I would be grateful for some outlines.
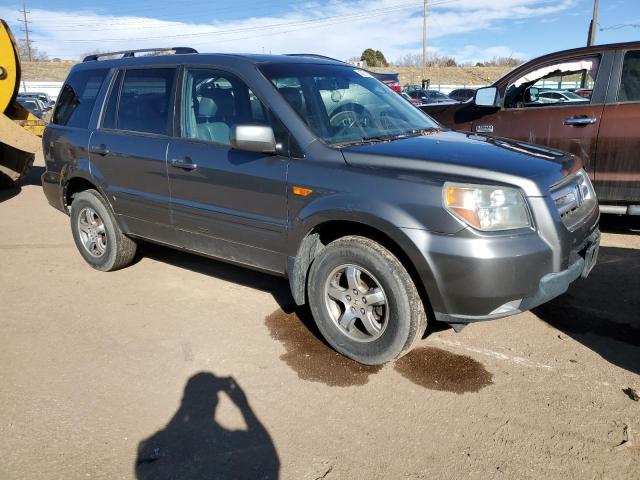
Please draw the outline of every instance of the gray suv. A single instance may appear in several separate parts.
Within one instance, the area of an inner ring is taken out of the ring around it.
[[[427,321],[446,322],[458,330],[470,322],[508,316],[530,309],[565,292],[571,282],[589,273],[596,260],[599,239],[597,199],[579,158],[562,152],[518,142],[446,130],[365,71],[337,61],[300,56],[200,54],[181,47],[172,54],[140,56],[128,51],[119,59],[102,60],[94,55],[72,68],[43,139],[46,167],[42,180],[48,203],[70,215],[73,237],[81,255],[94,268],[108,272],[131,264],[139,241],[151,241],[288,278],[295,303],[308,304],[321,333],[337,351],[364,364],[381,364],[403,355],[425,331]]]

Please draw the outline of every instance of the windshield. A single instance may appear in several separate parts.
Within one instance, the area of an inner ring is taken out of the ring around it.
[[[367,72],[354,67],[346,66],[318,64],[273,64],[260,67],[263,74],[273,83],[277,90],[315,134],[322,138],[328,145],[338,145],[379,141],[387,141],[414,135],[420,135],[429,130],[438,129],[438,124],[420,110],[413,106],[388,87],[374,78]]]

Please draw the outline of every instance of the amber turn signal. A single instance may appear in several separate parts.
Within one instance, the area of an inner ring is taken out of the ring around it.
[[[311,189],[296,186],[292,186],[292,193],[295,195],[301,196],[305,197],[312,193],[313,190]]]

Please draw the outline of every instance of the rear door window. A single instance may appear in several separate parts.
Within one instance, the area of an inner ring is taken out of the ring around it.
[[[625,54],[620,85],[618,95],[618,102],[640,102],[640,51],[636,50],[637,51],[630,51]]]
[[[169,134],[171,122],[171,101],[176,72],[176,68],[146,68],[144,69],[129,69],[119,73],[112,87],[104,114],[102,127],[112,129],[155,134]]]
[[[101,69],[84,70],[72,72],[69,76],[59,95],[56,108],[53,117],[52,123],[72,127],[87,128],[97,96],[109,70],[106,68]]]

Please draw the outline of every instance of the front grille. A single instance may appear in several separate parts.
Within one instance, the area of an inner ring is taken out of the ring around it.
[[[551,196],[561,218],[564,224],[569,228],[575,227],[587,214],[591,212],[596,203],[596,199],[594,191],[586,172],[582,170],[572,176],[566,179],[551,188]]]

